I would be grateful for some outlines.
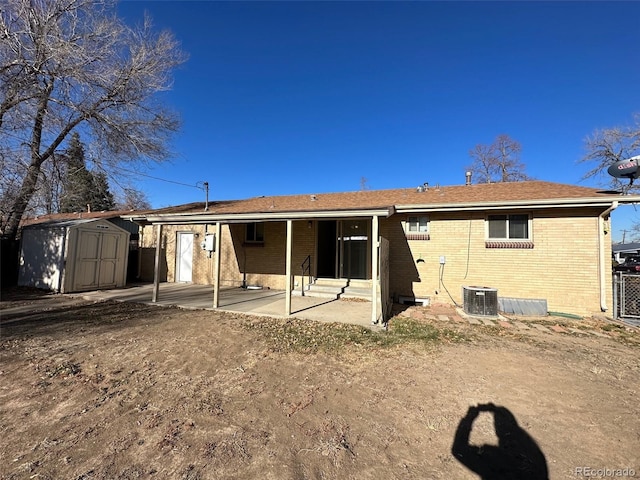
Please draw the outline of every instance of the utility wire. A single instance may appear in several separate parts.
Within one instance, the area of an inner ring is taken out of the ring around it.
[[[126,172],[132,174],[160,181],[197,189],[204,190],[203,186],[196,185],[183,183],[154,176],[131,170],[118,166],[118,169]],[[22,149],[14,148],[6,149],[5,152],[14,153],[23,151]],[[3,134],[11,135],[11,134],[7,132],[3,132]],[[12,135],[16,138],[22,139],[16,135]],[[26,166],[27,166],[27,162],[21,162]],[[93,161],[94,164],[99,164],[99,162]],[[98,166],[104,170],[104,168],[98,165]]]
[[[196,185],[183,183],[171,180],[169,180],[158,177],[153,176],[130,170],[118,166],[118,169],[129,173],[149,178],[156,180],[179,185],[187,187],[196,188],[202,190],[203,187]]]
[[[444,269],[445,265],[440,263],[439,280],[440,284],[444,289],[450,298],[453,303],[454,303],[456,307],[460,308],[461,306],[457,303],[448,290],[444,283],[443,279],[444,273]]]

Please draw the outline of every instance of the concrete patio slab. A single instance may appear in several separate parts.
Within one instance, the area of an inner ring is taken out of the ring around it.
[[[176,283],[161,283],[158,292],[158,300],[155,304],[152,300],[153,284],[139,284],[120,289],[94,291],[72,294],[68,296],[80,296],[89,300],[110,300],[178,307],[188,309],[198,309],[213,310],[213,286]],[[318,321],[348,323],[371,327],[371,303],[367,301],[333,300],[324,298],[292,296],[291,302],[292,312],[289,318],[293,317]],[[265,289],[254,290],[230,287],[220,289],[219,307],[217,310],[262,316],[285,318],[285,291]]]

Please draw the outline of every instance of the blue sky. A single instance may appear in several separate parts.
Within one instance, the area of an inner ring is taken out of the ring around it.
[[[145,191],[154,207],[204,200],[204,192],[190,186],[207,180],[212,200],[268,195],[360,190],[363,176],[369,189],[412,187],[426,182],[443,185],[463,184],[470,151],[477,144],[490,144],[498,134],[507,134],[522,144],[521,158],[530,176],[543,180],[597,187],[595,181],[580,180],[590,166],[576,163],[584,154],[584,138],[596,129],[632,124],[634,112],[640,112],[640,2],[274,2],[140,1],[124,0],[117,9],[129,23],[139,22],[147,10],[158,29],[171,29],[191,59],[175,73],[174,89],[161,98],[181,114],[184,126],[173,142],[173,161],[144,170],[145,174],[175,183],[138,176],[137,187]],[[632,206],[614,212],[614,240],[621,240],[621,231],[640,218]]]

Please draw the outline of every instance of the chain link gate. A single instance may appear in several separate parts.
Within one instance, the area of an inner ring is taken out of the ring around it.
[[[614,276],[614,318],[619,319],[623,319],[624,321],[633,325],[640,326],[640,274],[616,273]]]

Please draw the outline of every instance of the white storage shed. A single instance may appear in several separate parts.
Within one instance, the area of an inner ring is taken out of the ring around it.
[[[18,285],[49,289],[56,292],[66,293],[111,288],[123,287],[126,282],[129,232],[104,219],[79,219],[71,220],[47,222],[24,227],[22,231],[20,263]]]

